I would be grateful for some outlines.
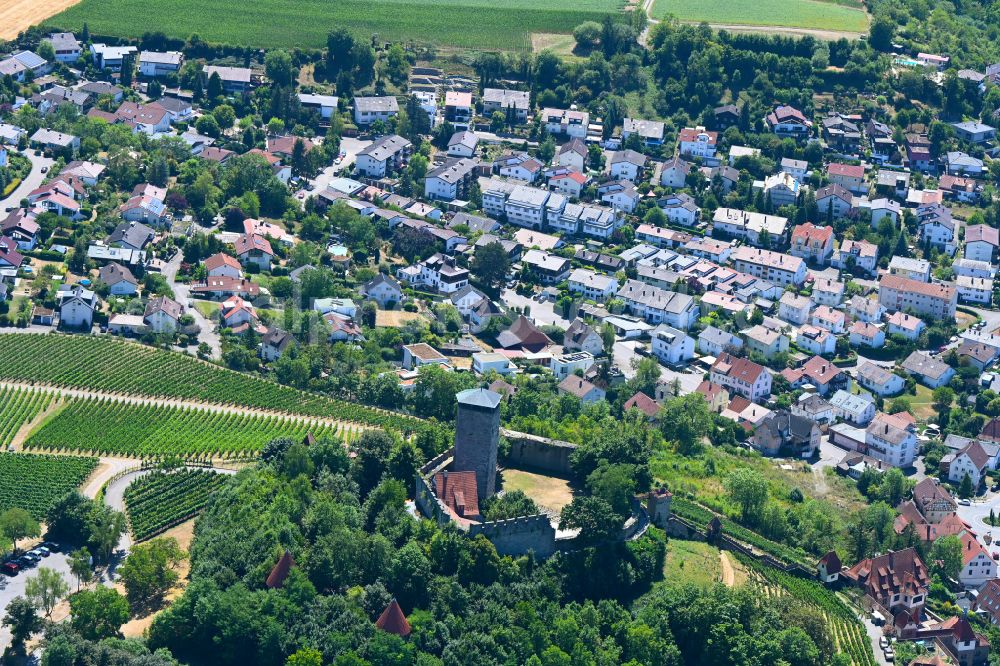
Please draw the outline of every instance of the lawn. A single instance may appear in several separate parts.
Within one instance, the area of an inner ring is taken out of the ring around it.
[[[921,421],[926,422],[935,416],[937,412],[933,405],[933,390],[917,382],[915,396],[904,395],[909,401],[912,408],[914,417]]]
[[[507,468],[502,471],[503,487],[505,491],[520,490],[536,502],[541,509],[557,513],[572,500],[573,492],[567,480],[556,477],[541,475],[521,470]]]
[[[664,578],[666,582],[679,581],[707,587],[721,581],[721,566],[719,549],[705,542],[676,539],[670,539],[667,548],[664,567]]]
[[[608,13],[619,13],[623,5],[622,0],[555,0],[542,6],[532,0],[508,0],[502,4],[486,0],[303,0],[293,3],[288,0],[257,0],[251,3],[234,0],[176,0],[154,3],[137,0],[85,0],[48,20],[48,26],[79,31],[85,22],[94,36],[139,37],[153,26],[171,37],[185,39],[196,33],[206,41],[253,47],[319,48],[324,46],[327,34],[336,27],[345,27],[366,41],[377,33],[379,41],[417,42],[465,48],[517,51],[530,51],[530,33],[571,33],[574,27],[587,20],[599,20]]]
[[[864,11],[836,3],[813,0],[759,0],[755,2],[732,2],[728,0],[655,0],[652,11],[653,18],[662,18],[672,14],[682,21],[701,22],[729,25],[768,26],[854,32],[866,32],[868,28],[867,16]]]

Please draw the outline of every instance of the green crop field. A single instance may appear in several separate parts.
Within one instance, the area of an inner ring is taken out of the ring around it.
[[[126,489],[124,497],[132,533],[138,541],[148,539],[200,513],[206,505],[210,494],[227,480],[228,476],[207,470],[184,469],[168,473],[156,471],[135,481]]]
[[[653,18],[663,18],[671,14],[682,21],[699,22],[728,25],[767,26],[853,32],[866,32],[868,28],[867,16],[863,10],[850,6],[851,2],[847,0],[840,2],[826,2],[815,0],[758,0],[754,2],[733,2],[729,0],[655,0],[652,12]]]
[[[327,437],[344,438],[348,434],[325,426],[317,426],[293,417],[274,417],[210,411],[199,409],[122,403],[106,399],[84,399],[71,401],[30,436],[24,447],[134,456],[157,456],[162,455],[195,456],[257,453],[271,440],[282,436],[301,441],[309,431],[318,438]]]
[[[8,388],[0,388],[0,450],[5,449],[23,425],[28,423],[47,407],[52,398],[51,394],[42,392]]]
[[[83,482],[97,465],[97,458],[21,454],[17,453],[0,453],[0,513],[10,508],[22,508],[40,520],[54,501]]]
[[[0,367],[0,379],[25,383],[39,383],[95,391],[180,399],[264,409],[328,418],[380,426],[404,432],[418,430],[423,422],[417,419],[300,391],[248,375],[199,361],[189,356],[114,339],[88,336],[0,334],[0,352],[6,360]]]
[[[282,0],[177,0],[150,3],[143,0],[85,0],[48,20],[47,25],[78,31],[86,21],[92,34],[125,37],[138,37],[151,30],[161,31],[172,37],[184,39],[195,33],[210,42],[259,47],[323,47],[329,30],[344,26],[364,40],[376,34],[380,41],[418,42],[466,48],[521,51],[530,50],[530,33],[570,33],[574,27],[587,20],[601,20],[607,13],[619,13],[623,5],[622,0],[555,0],[541,5],[531,0],[509,0],[499,3],[488,0]]]

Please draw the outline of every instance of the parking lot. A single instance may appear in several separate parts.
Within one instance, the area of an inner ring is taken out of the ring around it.
[[[38,570],[43,567],[56,570],[62,575],[72,590],[76,590],[76,579],[71,575],[67,553],[53,553],[30,569],[20,571],[17,575],[11,577],[0,574],[0,602],[0,619],[6,615],[6,609],[12,600],[20,596],[24,596],[26,583],[30,579],[38,576]],[[11,632],[5,627],[0,627],[0,653],[11,643]]]

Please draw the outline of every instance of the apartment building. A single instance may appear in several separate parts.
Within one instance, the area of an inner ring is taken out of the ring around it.
[[[807,274],[805,262],[801,258],[777,252],[746,246],[737,247],[732,253],[731,257],[736,270],[783,286],[790,285],[801,286],[804,282]]]
[[[717,358],[710,371],[710,382],[726,388],[731,394],[735,393],[743,396],[752,402],[763,403],[770,397],[772,377],[770,372],[764,367],[745,358],[734,357],[728,353],[724,353]]]
[[[879,302],[891,312],[911,311],[919,315],[927,315],[939,319],[954,319],[957,303],[957,290],[953,287],[941,284],[923,282],[889,274],[883,276],[879,282]]]

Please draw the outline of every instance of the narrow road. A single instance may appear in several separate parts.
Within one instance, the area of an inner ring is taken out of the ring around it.
[[[735,572],[726,550],[720,550],[720,561],[722,572],[722,581],[725,586],[731,588],[735,586]]]
[[[42,172],[42,168],[49,168],[54,164],[53,160],[41,155],[36,155],[34,150],[27,149],[19,152],[30,160],[32,164],[32,169],[30,173],[10,195],[0,201],[0,212],[6,218],[6,208],[19,206],[21,200],[27,197],[27,195],[42,184],[47,174]]]
[[[175,281],[183,258],[182,252],[177,252],[173,258],[165,265],[162,272],[174,293],[175,299],[184,307],[186,312],[192,315],[200,330],[198,336],[199,344],[204,343],[210,348],[210,357],[217,360],[221,358],[221,339],[215,329],[215,325],[206,318],[194,307],[188,307],[190,296],[189,286]]]

